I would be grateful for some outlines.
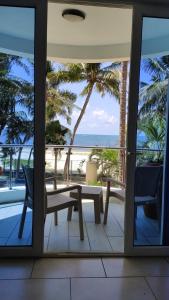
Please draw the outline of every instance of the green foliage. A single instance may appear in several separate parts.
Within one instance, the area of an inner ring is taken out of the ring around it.
[[[120,73],[118,67],[117,69],[117,64],[110,63],[109,66],[105,66],[101,63],[80,63],[78,64],[68,64],[64,65],[56,72],[50,75],[50,79],[53,85],[58,85],[61,83],[84,82],[84,87],[81,92],[81,96],[86,96],[89,92],[90,88],[94,85],[95,91],[99,93],[103,97],[107,93],[119,99],[119,95]]]
[[[118,150],[108,149],[93,149],[89,157],[90,160],[93,160],[97,162],[97,166],[100,172],[99,176],[101,177],[106,176],[112,177],[112,176],[116,178],[118,177],[119,167],[119,161]]]
[[[68,90],[62,90],[59,88],[59,84],[57,83],[53,80],[57,75],[57,71],[55,72],[54,68],[51,62],[48,61],[47,64],[46,88],[46,122],[51,122],[49,121],[54,120],[60,116],[64,117],[69,125],[71,122],[71,118],[72,110],[74,103],[76,100],[76,94],[71,92]]]
[[[68,134],[69,130],[61,125],[59,121],[58,120],[56,121],[52,121],[46,125],[46,144],[64,145],[66,142],[66,135]]]
[[[149,74],[151,79],[149,83],[141,83],[141,88],[139,94],[139,118],[150,117],[156,116],[157,114],[163,116],[161,117],[165,117],[166,110],[167,94],[168,85],[169,67],[169,56],[164,56],[162,57],[158,57],[151,59],[150,58],[142,60],[142,67],[145,72]]]
[[[0,53],[0,99],[1,103],[0,110],[0,135],[5,127],[10,127],[11,122],[17,121],[14,123],[27,119],[27,116],[25,106],[28,112],[32,111],[32,105],[34,105],[33,96],[34,98],[34,89],[33,85],[29,82],[18,77],[12,76],[10,72],[13,65],[18,65],[24,69],[28,74],[28,66],[23,63],[22,58],[17,57],[17,56]],[[27,59],[27,64],[30,63],[31,67],[31,63]],[[18,106],[22,109],[19,111]],[[15,132],[12,136],[15,137]],[[17,105],[17,111],[15,110]]]
[[[145,72],[150,75],[150,79],[148,83],[141,83],[141,87],[139,95],[139,111],[138,118],[139,120],[138,125],[138,129],[145,134],[147,140],[143,146],[145,148],[151,149],[155,149],[158,151],[145,151],[138,156],[138,163],[148,161],[163,161],[165,142],[166,117],[167,93],[168,88],[169,66],[169,55],[161,57],[158,57],[151,59],[150,58],[142,60],[142,67]]]
[[[141,156],[140,154],[140,159],[142,159],[150,161],[162,161],[163,159],[164,154],[163,152],[165,144],[165,133],[166,123],[165,119],[159,116],[157,116],[153,118],[145,118],[139,121],[138,125],[138,129],[145,134],[146,138],[146,140],[144,144],[143,143],[143,148],[152,149],[158,151],[147,151],[147,153],[144,152]]]
[[[89,184],[87,185],[94,186],[101,186],[102,188],[103,184],[101,181],[92,181],[87,183]]]

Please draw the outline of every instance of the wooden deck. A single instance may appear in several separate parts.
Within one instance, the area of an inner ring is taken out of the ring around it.
[[[68,223],[66,219],[67,214],[66,210],[60,211],[57,226],[54,225],[54,218],[53,213],[47,216],[45,224],[44,249],[44,253],[75,252],[95,252],[118,253],[122,253],[124,249],[124,203],[114,198],[112,198],[109,209],[108,225],[98,224],[94,224],[94,210],[92,201],[83,200],[84,227],[85,235],[84,241],[80,241],[78,221],[78,212],[73,212],[72,221]],[[18,232],[22,209],[22,204],[13,204],[8,205],[0,205],[0,246],[25,245],[31,245],[32,213],[30,209],[27,214],[24,232],[21,240],[18,239]],[[158,225],[158,222],[145,217],[143,209],[139,206],[137,221],[137,240],[135,241],[135,245],[160,245],[160,237]],[[102,222],[103,220],[103,214],[102,216]]]

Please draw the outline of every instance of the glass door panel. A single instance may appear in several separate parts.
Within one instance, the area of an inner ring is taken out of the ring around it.
[[[33,168],[34,162],[34,71],[34,43],[35,21],[35,8],[30,8],[10,7],[0,6],[0,70],[0,113],[1,117],[0,132],[1,153],[0,158],[1,173],[0,178],[0,245],[32,245],[32,211],[29,207],[26,213],[25,224],[22,236],[18,237],[19,233],[19,228],[22,217],[22,211],[26,193],[25,181],[22,166],[29,163]]]
[[[10,6],[10,1],[4,4],[0,1],[0,252],[5,254],[5,249],[11,248],[11,254],[16,255],[37,254],[41,252],[43,241],[43,221],[44,217],[43,210],[43,199],[44,185],[43,181],[44,171],[44,128],[45,124],[44,120],[45,102],[45,73],[46,51],[46,25],[45,21],[46,11],[46,1],[29,1],[24,3],[25,7],[18,6],[18,1],[16,0],[16,6]],[[26,178],[24,169],[26,165],[31,168],[31,178]],[[34,184],[35,176],[37,179],[37,172],[39,176],[39,184]],[[32,194],[27,192],[31,185]],[[38,30],[44,26],[43,33]],[[37,201],[39,196],[42,201]],[[44,25],[41,24],[44,17]],[[41,153],[37,150],[41,147]],[[42,122],[40,127],[39,119]]]
[[[162,8],[160,10],[155,7],[147,6],[139,6],[134,10],[133,26],[131,68],[129,106],[128,127],[127,157],[126,218],[126,230],[125,245],[126,253],[142,255],[158,255],[167,253],[169,243],[168,234],[169,236],[168,215],[169,210],[168,203],[168,157],[169,153],[168,142],[168,108],[169,100],[168,96],[169,64],[169,16],[166,10]]]
[[[166,147],[167,110],[167,98],[169,67],[169,38],[169,20],[161,18],[143,17],[142,38],[142,44],[140,70],[139,95],[137,121],[136,157],[136,163],[134,189],[134,246],[142,246],[161,245],[165,242],[163,239],[163,233],[164,215],[162,215],[163,210],[166,199],[164,197],[164,171]]]

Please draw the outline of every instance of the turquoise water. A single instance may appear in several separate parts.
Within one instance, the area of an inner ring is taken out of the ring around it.
[[[117,135],[94,135],[86,134],[77,134],[75,138],[74,145],[85,146],[101,146],[114,147],[118,147],[119,145],[119,136]],[[69,140],[67,140],[67,145],[69,145]]]

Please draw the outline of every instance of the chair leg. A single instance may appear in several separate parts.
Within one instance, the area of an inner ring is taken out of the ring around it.
[[[82,205],[81,198],[78,202],[78,208],[79,218],[79,222],[80,236],[80,240],[84,240],[84,236],[83,221],[83,216],[82,209]]]
[[[110,186],[110,182],[108,182],[107,186],[106,201],[105,206],[104,221],[103,222],[105,226],[107,223],[108,212],[109,202],[109,194]]]
[[[103,192],[100,196],[100,209],[101,213],[104,213],[104,209],[103,198]]]
[[[72,215],[72,211],[73,207],[72,206],[68,208],[67,221],[71,221]]]
[[[22,213],[21,220],[19,228],[18,238],[21,239],[23,234],[23,232],[25,221],[26,214],[27,208],[28,207],[24,204]]]
[[[95,199],[94,202],[94,208],[95,220],[95,224],[100,224],[100,198],[98,202],[98,199]]]
[[[56,210],[54,213],[54,221],[55,225],[58,225],[58,212]]]

